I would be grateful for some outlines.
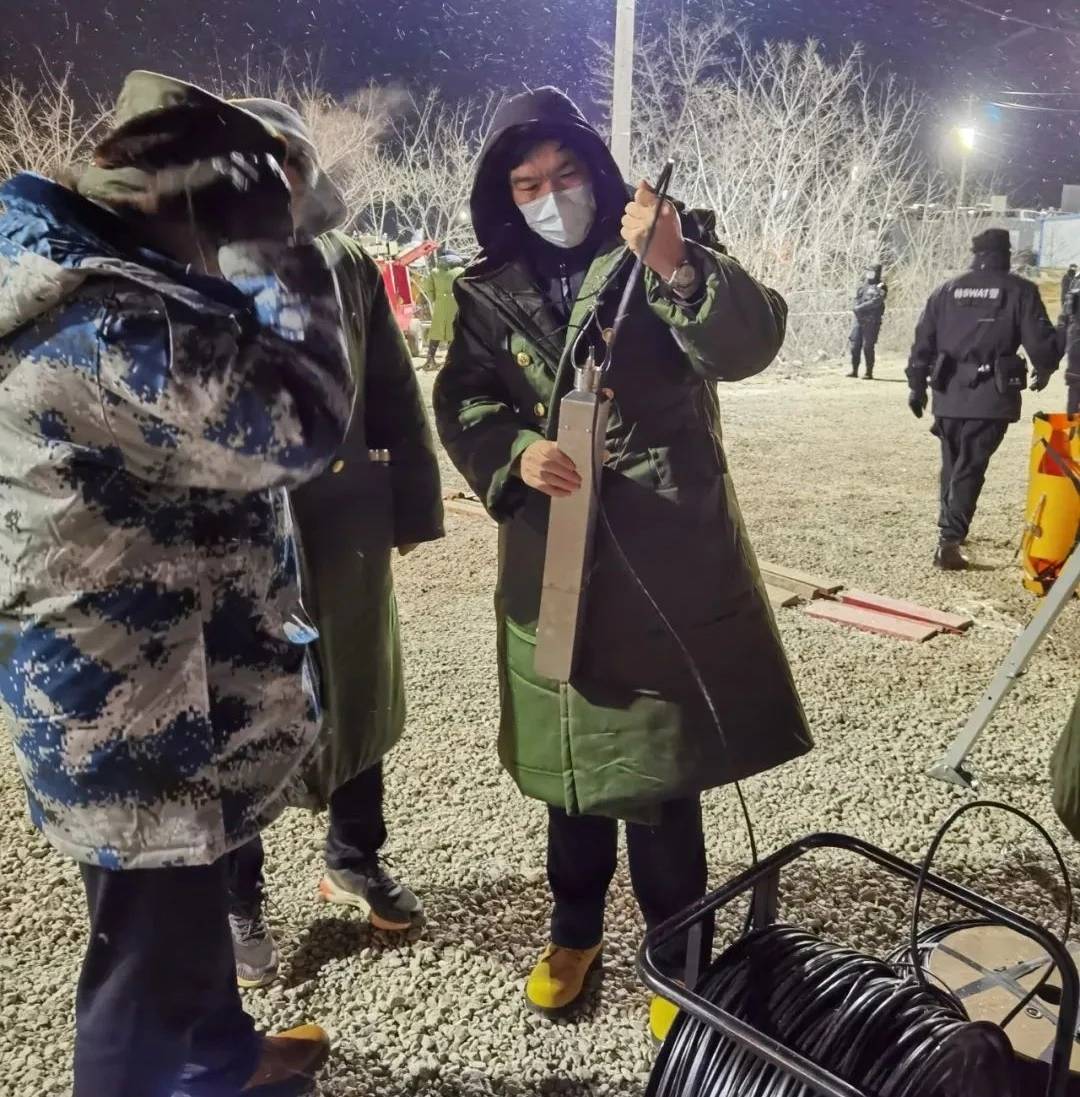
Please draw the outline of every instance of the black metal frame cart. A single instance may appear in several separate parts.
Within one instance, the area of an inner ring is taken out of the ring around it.
[[[804,856],[825,849],[855,854],[898,877],[918,883],[922,869],[860,839],[840,834],[817,833],[782,848],[648,935],[639,953],[638,970],[648,987],[676,1004],[685,1013],[717,1031],[754,1056],[826,1097],[869,1097],[866,1093],[799,1053],[686,987],[697,984],[697,972],[687,971],[687,986],[661,974],[652,959],[658,946],[683,932],[690,936],[688,953],[694,956],[706,918],[747,893],[751,893],[750,920],[755,931],[777,923],[781,871]],[[1046,1092],[1047,1097],[1065,1097],[1068,1088],[1070,1056],[1076,1029],[1080,983],[1074,962],[1064,947],[1050,932],[1012,911],[942,877],[928,873],[924,884],[925,890],[956,903],[978,917],[999,923],[1036,942],[1056,965],[1061,978],[1061,995],[1058,1007],[1058,1024]]]

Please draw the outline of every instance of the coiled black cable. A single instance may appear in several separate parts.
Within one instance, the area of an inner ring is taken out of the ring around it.
[[[712,963],[696,989],[698,994],[875,1097],[1014,1097],[1011,1048],[1003,1032],[993,1024],[969,1021],[952,995],[901,976],[885,962],[820,939],[795,927],[777,924],[744,936]],[[812,1097],[814,1091],[691,1015],[682,1012],[662,1048],[647,1093],[651,1097]]]
[[[922,965],[937,942],[960,929],[995,924],[984,919],[970,919],[919,931],[922,898],[935,857],[946,835],[963,815],[978,809],[1002,810],[1031,824],[1051,849],[1064,881],[1065,907],[1062,941],[1067,941],[1074,914],[1071,884],[1063,857],[1047,830],[1020,809],[990,801],[975,801],[957,808],[939,829],[926,854],[915,889],[910,940],[885,962],[836,945],[790,925],[775,925],[746,934],[710,965],[694,992],[873,1097],[1017,1097],[1013,1053],[1004,1029],[1044,986],[1054,971],[1053,966],[998,1024],[969,1020],[961,1002],[947,989],[932,985]],[[662,1048],[647,1089],[647,1097],[815,1097],[815,1091],[689,1013],[680,1012]]]

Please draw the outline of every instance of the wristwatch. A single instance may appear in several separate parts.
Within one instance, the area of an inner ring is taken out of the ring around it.
[[[700,279],[699,271],[690,260],[687,259],[677,266],[670,277],[666,282],[667,287],[680,297],[689,297],[697,287]]]

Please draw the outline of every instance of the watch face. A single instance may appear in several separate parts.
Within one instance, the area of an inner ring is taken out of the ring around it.
[[[694,284],[697,276],[695,268],[689,263],[684,263],[674,271],[670,284],[676,289],[686,288]]]

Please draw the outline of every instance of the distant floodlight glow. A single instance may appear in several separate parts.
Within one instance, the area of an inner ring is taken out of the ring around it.
[[[975,149],[977,133],[974,127],[968,126],[962,126],[957,128],[957,135],[962,147],[969,152]]]

